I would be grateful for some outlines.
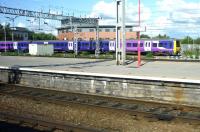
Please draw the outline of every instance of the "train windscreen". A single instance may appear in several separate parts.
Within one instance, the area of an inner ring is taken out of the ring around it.
[[[180,47],[180,41],[178,40],[176,40],[176,46],[179,47]]]

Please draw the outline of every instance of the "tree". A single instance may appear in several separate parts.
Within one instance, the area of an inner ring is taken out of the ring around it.
[[[199,37],[195,40],[195,44],[200,44],[200,38]]]
[[[147,38],[145,39],[150,39],[151,37],[147,35],[143,34],[141,34],[140,37],[142,39]]]
[[[11,34],[10,24],[6,24],[4,28],[4,26],[0,24],[0,41],[4,41],[5,37],[5,34],[4,29],[5,27],[6,34],[6,38],[7,40],[11,40],[12,39]]]
[[[56,38],[53,34],[39,33],[32,33],[30,37],[32,41],[33,40],[56,40]]]
[[[193,40],[190,36],[186,36],[185,38],[181,40],[181,43],[184,44],[193,44]]]
[[[170,37],[165,34],[164,35],[159,34],[159,35],[152,38],[159,39],[170,39]]]

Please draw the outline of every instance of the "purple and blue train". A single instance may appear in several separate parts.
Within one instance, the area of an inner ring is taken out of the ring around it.
[[[54,46],[54,51],[59,52],[67,52],[74,51],[75,46],[73,41],[20,41],[16,42],[8,41],[6,42],[0,42],[0,51],[13,51],[17,50],[20,51],[27,52],[29,48],[29,44],[31,43],[42,44],[53,44]],[[179,40],[175,40],[171,39],[169,40],[141,40],[140,43],[140,49],[142,53],[149,52],[157,53],[161,53],[171,55],[175,55],[179,53],[180,53],[180,42]],[[111,52],[115,52],[116,48],[116,46],[115,41],[106,40],[102,40],[99,42],[100,46],[100,52],[102,53]],[[92,52],[96,50],[96,41],[78,41],[78,52],[87,51]],[[138,41],[139,40],[127,40],[126,43],[126,51],[130,53],[132,53],[137,52],[138,48],[137,49]]]

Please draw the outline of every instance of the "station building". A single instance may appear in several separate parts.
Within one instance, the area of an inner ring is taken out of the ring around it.
[[[70,22],[69,19],[62,20],[61,23],[61,27],[56,29],[58,30],[58,39],[61,40],[73,40],[74,38],[75,37],[80,40],[95,40],[96,38],[96,24],[94,23],[87,23],[83,20],[79,20],[82,18],[75,18],[77,19]],[[106,40],[114,40],[116,35],[116,29],[115,25],[99,25],[99,39]],[[134,27],[132,26],[126,26],[126,39],[136,39],[137,37],[137,32],[134,32],[132,28]],[[84,18],[87,19],[91,19],[93,20],[95,18]]]

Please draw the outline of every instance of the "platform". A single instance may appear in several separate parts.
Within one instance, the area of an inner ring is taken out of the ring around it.
[[[126,66],[117,66],[115,60],[90,59],[86,59],[66,58],[61,58],[33,57],[27,57],[5,56],[0,56],[0,66],[6,66],[10,67],[14,65],[18,65],[22,68],[31,68],[51,70],[68,71],[80,72],[95,73],[111,74],[122,75],[136,76],[147,77],[170,78],[182,79],[199,80],[200,80],[200,64],[197,62],[169,62],[161,61],[163,62],[155,61],[144,61],[143,60],[142,65],[139,69],[137,66],[137,62],[131,61],[130,60]]]

